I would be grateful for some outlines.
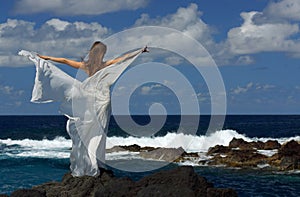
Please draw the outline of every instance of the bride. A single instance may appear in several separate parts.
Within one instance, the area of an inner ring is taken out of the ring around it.
[[[81,176],[86,175],[93,176],[97,176],[101,173],[99,167],[104,167],[105,159],[106,134],[108,130],[109,119],[111,114],[110,97],[110,87],[118,78],[127,67],[143,52],[148,52],[147,47],[140,49],[111,60],[103,61],[103,58],[106,52],[106,45],[98,41],[92,45],[86,60],[80,62],[69,59],[40,55],[36,53],[23,50],[19,52],[19,55],[25,56],[35,63],[36,69],[35,83],[33,88],[31,102],[40,103],[45,103],[55,101],[60,102],[60,112],[68,117],[66,129],[72,141],[72,148],[70,158],[70,168],[73,176]],[[67,64],[72,67],[85,71],[89,77],[82,82],[70,76],[55,66],[50,61]]]

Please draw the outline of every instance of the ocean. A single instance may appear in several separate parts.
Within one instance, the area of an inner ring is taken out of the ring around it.
[[[51,181],[57,181],[61,180],[62,176],[69,171],[69,155],[71,142],[65,129],[67,118],[63,116],[0,116],[0,193],[9,194],[13,191],[20,188],[29,188],[35,185]],[[131,136],[120,128],[113,117],[111,118],[107,141],[107,148],[111,148],[114,145],[128,145],[137,144],[141,146],[182,147],[188,152],[200,152],[205,153],[209,148],[218,144],[227,146],[233,137],[242,138],[248,141],[266,141],[270,139],[277,140],[281,143],[294,139],[300,142],[300,115],[227,115],[225,121],[223,129],[208,136],[204,135],[209,123],[210,116],[201,116],[199,126],[196,135],[184,135],[176,132],[179,126],[180,116],[168,116],[162,129],[158,132],[148,137],[137,137]],[[227,168],[220,166],[204,166],[191,162],[165,165],[160,168],[147,171],[135,172],[125,171],[118,168],[111,168],[117,177],[127,176],[135,180],[137,180],[156,171],[173,168],[179,165],[192,165],[198,174],[205,177],[214,184],[215,187],[229,188],[234,188],[237,192],[239,196],[300,196],[300,171],[279,172],[266,170],[258,168],[254,169],[249,169]],[[143,165],[143,162],[140,164],[136,161],[141,161],[136,155],[128,153],[108,153],[106,157],[108,163],[116,163],[126,160],[134,160],[133,165]],[[138,123],[143,125],[149,123],[149,116],[134,116],[133,119]],[[189,141],[188,145],[182,141]]]

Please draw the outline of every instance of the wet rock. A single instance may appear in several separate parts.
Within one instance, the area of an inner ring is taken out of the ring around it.
[[[141,147],[139,145],[135,144],[134,145],[124,146],[120,146],[120,148],[124,148],[122,149],[133,152],[140,152]]]
[[[207,155],[218,154],[222,154],[227,153],[232,150],[231,149],[231,148],[221,145],[217,145],[213,147],[210,147],[207,153]]]
[[[21,190],[17,190],[11,194],[11,197],[45,197],[46,195],[46,193],[41,191],[30,189],[19,189]]]
[[[142,179],[136,183],[137,188],[143,188],[136,192],[138,196],[207,196],[207,191],[209,188],[213,188],[213,184],[208,182],[205,178],[197,175],[194,171],[192,167],[181,167],[168,171],[162,171],[158,173],[149,176]],[[230,188],[231,192],[231,196],[237,196],[235,191]]]
[[[193,167],[179,167],[166,171],[161,171],[151,175],[147,176],[136,182],[133,181],[127,177],[119,178],[114,177],[112,173],[108,171],[104,171],[99,177],[90,177],[86,176],[82,177],[72,177],[69,173],[64,176],[61,182],[52,182],[48,183],[28,189],[23,189],[15,191],[12,195],[19,196],[28,196],[32,197],[37,196],[37,197],[44,196],[74,196],[81,197],[92,196],[97,197],[108,196],[158,196],[156,197],[165,196],[233,196],[237,196],[237,193],[232,189],[228,189],[214,188],[212,183],[210,183],[204,178],[195,173]]]
[[[266,150],[270,150],[277,149],[281,148],[281,145],[278,141],[274,140],[269,140],[265,143],[264,144],[263,149]]]
[[[196,152],[194,152],[188,153],[184,151],[179,157],[174,160],[173,161],[173,162],[178,163],[180,163],[186,161],[194,161],[199,158],[199,154]]]
[[[112,148],[108,149],[106,149],[106,153],[111,153],[115,152],[128,151],[126,149],[122,148],[119,146],[113,146]]]
[[[294,140],[292,140],[282,146],[278,151],[278,159],[281,161],[277,163],[279,163],[281,171],[282,170],[293,170],[300,169],[300,144]]]
[[[260,141],[256,141],[258,142],[250,142],[251,146],[252,144],[253,149],[264,149],[265,143],[264,143]]]
[[[199,154],[196,152],[192,152],[188,153],[184,151],[182,154],[182,157],[199,157]]]
[[[233,138],[229,144],[229,148],[237,148],[245,150],[258,149],[263,149],[264,147],[264,143],[260,141],[256,142],[248,142],[240,138]]]
[[[106,150],[107,153],[116,152],[126,151],[135,152],[144,152],[151,151],[156,149],[158,148],[152,147],[140,147],[139,145],[135,144],[134,145],[124,146],[115,146],[111,148]]]
[[[230,141],[229,146],[229,148],[233,148],[248,149],[252,149],[252,147],[250,143],[243,140],[244,139],[238,138],[234,138]]]
[[[132,190],[135,186],[135,184],[132,180],[127,177],[122,177],[124,178],[119,178],[112,181],[108,184],[107,184],[103,187],[99,187],[95,193],[94,197],[111,196],[133,196]]]
[[[256,167],[260,165],[270,165],[269,168],[275,170],[291,170],[300,169],[300,144],[293,140],[282,145],[276,140],[270,140],[264,143],[259,141],[257,142],[247,142],[242,139],[233,138],[228,147],[218,145],[209,149],[207,154],[214,157],[207,164],[214,165],[225,165],[231,167]],[[261,154],[257,152],[257,149],[264,150],[271,150],[278,149],[278,153],[270,157]]]
[[[177,148],[159,148],[151,151],[145,152],[140,152],[140,154],[139,155],[144,158],[149,159],[161,160],[165,161],[172,162],[180,157],[184,153],[184,149],[181,147]]]
[[[292,140],[288,142],[281,147],[278,151],[279,158],[280,157],[288,156],[295,157],[300,157],[300,144],[294,140]]]
[[[215,155],[209,163],[211,165],[225,165],[229,167],[256,167],[257,165],[263,163],[261,162],[268,159],[268,157],[264,155],[263,155],[251,150],[231,150],[225,155],[227,156],[222,156],[219,154]]]

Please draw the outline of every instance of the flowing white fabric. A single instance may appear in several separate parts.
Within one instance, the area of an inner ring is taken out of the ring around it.
[[[58,68],[49,61],[39,58],[36,53],[23,50],[18,55],[26,56],[35,63],[36,69],[35,83],[33,88],[31,102],[43,103],[55,101],[61,102],[60,108],[60,112],[69,118],[66,128],[72,140],[72,148],[70,158],[70,168],[73,176],[84,176],[82,175],[96,176],[100,174],[99,168],[105,161],[106,134],[108,130],[109,119],[111,114],[110,95],[110,87],[143,50],[134,51],[131,56],[122,62],[108,66],[96,72],[93,76],[89,77],[82,82],[70,76]]]

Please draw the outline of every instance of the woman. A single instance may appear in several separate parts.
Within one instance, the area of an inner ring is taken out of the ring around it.
[[[96,176],[100,174],[99,167],[103,167],[105,160],[105,156],[106,134],[108,129],[108,125],[111,112],[110,99],[110,87],[122,73],[134,60],[140,54],[144,52],[148,52],[147,47],[127,54],[113,60],[103,61],[103,58],[106,51],[106,46],[100,42],[95,42],[90,49],[87,60],[79,62],[67,59],[41,55],[23,50],[19,52],[19,55],[27,56],[30,60],[34,62],[36,66],[36,72],[35,83],[33,88],[31,102],[42,103],[57,101],[61,102],[60,111],[69,118],[67,122],[66,129],[72,140],[72,149],[70,157],[72,176],[84,176],[82,175]],[[65,73],[47,60],[66,64],[75,68],[84,70],[90,76],[82,82],[75,79]]]
[[[99,41],[96,41],[92,46],[89,52],[89,57],[88,61],[83,61],[79,62],[72,60],[71,60],[64,58],[60,58],[48,56],[38,55],[42,59],[54,61],[60,63],[66,64],[70,66],[75,68],[84,70],[88,75],[88,76],[92,76],[94,74],[99,70],[110,65],[117,63],[126,59],[134,56],[138,54],[134,53],[129,53],[121,57],[111,60],[104,62],[103,63],[103,58],[106,52],[106,45]],[[148,47],[142,48],[142,52],[149,52],[147,48]]]

